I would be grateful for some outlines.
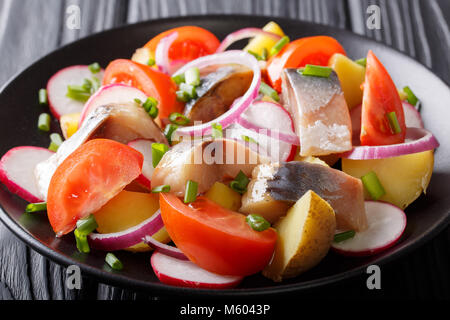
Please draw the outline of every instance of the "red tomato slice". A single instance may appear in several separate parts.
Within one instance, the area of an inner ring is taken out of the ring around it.
[[[103,81],[103,85],[118,83],[123,83],[135,87],[142,91],[147,95],[153,97],[159,101],[158,107],[159,111],[158,117],[161,119],[167,119],[172,112],[182,112],[184,107],[176,98],[177,85],[171,80],[170,76],[169,76],[150,67],[127,59],[118,59],[111,62],[105,70]]]
[[[206,270],[219,274],[228,275],[245,276],[261,271],[269,262],[273,253],[277,237],[276,231],[270,228],[260,232],[254,230],[247,224],[245,215],[224,208],[204,197],[198,197],[196,201],[187,205],[174,195],[167,193],[160,193],[160,200],[161,214],[166,228],[171,238],[178,248],[186,254],[190,260]]]
[[[369,50],[366,63],[366,69],[362,107],[362,123],[360,139],[362,145],[387,145],[401,143],[405,141],[406,129],[403,107],[395,85],[385,68],[373,53]],[[395,134],[392,131],[388,119],[386,115],[394,110],[402,132]]]
[[[140,175],[144,158],[141,153],[116,141],[104,139],[94,139],[82,145],[66,158],[56,170],[51,180],[48,192],[47,211],[50,223],[57,235],[66,234],[74,229],[78,219],[83,218],[99,209],[123,189],[127,185]]]
[[[157,46],[160,40],[174,32],[178,32],[178,37],[172,44],[169,50],[169,59],[174,60],[179,60],[190,61],[202,56],[208,55],[214,53],[220,45],[220,42],[214,34],[207,30],[196,26],[184,26],[171,29],[161,33],[150,40],[144,47],[148,48],[154,55]]]
[[[288,68],[299,68],[309,64],[327,66],[331,56],[336,53],[346,54],[343,48],[336,39],[326,36],[314,36],[295,40],[286,45],[280,52],[269,59],[267,66],[267,73],[271,86],[279,92],[281,92],[281,77],[283,69]]]

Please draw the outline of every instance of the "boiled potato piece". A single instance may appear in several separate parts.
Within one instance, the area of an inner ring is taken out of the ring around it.
[[[123,231],[136,225],[137,225],[150,217],[159,209],[159,198],[158,194],[144,193],[128,191],[123,190],[98,211],[94,213],[94,215],[98,225],[97,231],[100,233],[113,233]],[[170,237],[164,227],[152,237],[161,242],[166,243],[170,241]],[[126,249],[129,251],[148,251],[152,249],[146,244],[141,243]]]
[[[329,65],[337,74],[340,81],[342,90],[343,90],[345,99],[349,109],[361,104],[362,100],[363,91],[361,89],[361,85],[364,81],[365,77],[365,68],[342,54],[336,53],[331,57],[329,61]]]
[[[244,49],[244,51],[251,51],[261,55],[264,48],[265,48],[269,51],[275,45],[277,41],[265,36],[260,35],[252,39],[249,43]],[[263,30],[269,32],[274,33],[281,36],[285,35],[283,31],[279,25],[275,22],[271,21],[263,27]]]
[[[326,255],[331,245],[334,235],[336,227],[335,213],[331,206],[314,192],[310,190],[299,199],[292,208],[288,210],[287,215],[279,220],[275,227],[278,233],[278,237],[275,251],[273,259],[263,271],[263,275],[277,282],[287,278],[292,278],[310,269],[319,263]]]
[[[73,113],[71,114],[66,114],[61,116],[60,119],[60,125],[62,133],[65,139],[67,139],[71,137],[78,129],[79,122],[81,114],[79,113]]]
[[[356,160],[342,159],[342,170],[346,173],[354,177],[359,178],[373,170],[387,193],[379,199],[393,204],[403,209],[419,197],[422,192],[425,192],[431,178],[434,162],[434,153],[432,149],[428,151],[390,158],[373,160]],[[370,196],[365,189],[365,198],[370,200]]]
[[[206,192],[205,196],[209,199],[222,206],[223,207],[233,211],[237,211],[241,205],[241,195],[224,184],[219,182],[215,182],[213,186]]]

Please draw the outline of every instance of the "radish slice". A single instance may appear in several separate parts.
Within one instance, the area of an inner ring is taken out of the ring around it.
[[[363,256],[376,254],[394,245],[404,232],[407,222],[406,214],[399,208],[389,203],[377,201],[365,201],[365,205],[368,227],[365,231],[357,232],[354,237],[337,243],[333,241],[332,247],[335,251],[344,255],[355,256]]]
[[[144,160],[141,175],[137,178],[140,183],[149,188],[151,188],[151,178],[154,170],[152,160],[152,150],[151,146],[153,142],[149,140],[143,139],[137,139],[128,143],[128,145],[134,149],[142,153],[144,157]]]
[[[142,239],[146,236],[151,236],[158,232],[164,226],[159,209],[149,218],[137,225],[126,230],[119,232],[106,234],[92,233],[88,236],[89,243],[92,248],[100,250],[109,251],[121,250],[135,245],[142,242]]]
[[[248,38],[252,38],[260,35],[268,37],[276,41],[282,38],[280,35],[270,32],[265,31],[259,28],[243,28],[232,33],[226,36],[226,37],[221,43],[216,52],[222,52],[226,50],[229,46],[238,41],[244,39]]]
[[[439,143],[432,133],[424,129],[418,128],[407,128],[405,142],[400,144],[376,146],[356,146],[350,151],[342,154],[342,157],[355,160],[361,160],[380,159],[421,152],[434,149],[439,147]]]
[[[44,148],[29,146],[23,146],[11,149],[0,159],[0,180],[12,193],[16,194],[25,200],[34,203],[43,201],[35,177],[34,171],[37,164],[50,158],[55,153]]]
[[[135,98],[145,102],[147,97],[143,92],[136,88],[123,84],[109,84],[111,85],[102,86],[96,93],[91,96],[84,106],[80,117],[79,126],[80,128],[87,115],[89,114],[97,108],[97,107],[111,103],[116,103],[133,102]]]
[[[199,267],[190,261],[182,260],[169,256],[157,251],[152,254],[151,261],[151,265],[156,275],[161,282],[170,285],[184,287],[204,288],[217,289],[231,288],[239,284],[243,278],[236,276],[229,276],[214,274]]]
[[[65,114],[76,113],[80,113],[85,103],[66,97],[68,85],[82,85],[85,79],[91,79],[95,76],[102,82],[104,71],[102,70],[95,74],[92,73],[87,65],[75,65],[63,69],[59,71],[50,78],[47,84],[47,91],[50,110],[56,119]]]
[[[162,243],[150,236],[147,236],[143,238],[143,242],[145,243],[154,249],[157,250],[162,253],[171,257],[181,260],[189,260],[183,252],[176,247],[165,244]]]

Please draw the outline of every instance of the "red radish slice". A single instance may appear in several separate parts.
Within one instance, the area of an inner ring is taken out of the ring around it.
[[[226,37],[221,43],[216,52],[222,52],[224,51],[235,42],[244,39],[248,38],[252,38],[260,35],[271,38],[276,41],[281,40],[281,36],[277,34],[265,31],[259,28],[243,28],[232,33],[226,36]]]
[[[95,74],[92,73],[87,65],[75,65],[63,69],[59,71],[50,78],[47,84],[47,91],[50,110],[54,116],[58,119],[64,114],[79,113],[83,110],[84,102],[77,101],[67,97],[67,89],[68,85],[82,85],[85,79],[91,79],[95,76],[102,82],[104,71],[102,70]]]
[[[164,254],[177,259],[182,260],[189,260],[185,254],[180,250],[176,247],[172,246],[162,243],[150,236],[145,236],[142,241],[154,249]]]
[[[158,232],[164,226],[159,209],[149,218],[137,225],[126,230],[119,232],[106,234],[92,233],[88,236],[89,243],[92,248],[100,250],[109,251],[121,250],[135,245],[142,242],[142,239],[146,236],[151,236]]]
[[[136,88],[123,84],[109,84],[111,85],[102,86],[96,93],[91,96],[84,106],[80,117],[79,126],[80,127],[87,115],[94,111],[97,107],[105,105],[111,103],[116,103],[133,102],[135,98],[145,102],[147,97],[143,92]]]
[[[190,261],[182,260],[166,255],[156,250],[151,257],[151,265],[156,275],[161,282],[170,285],[182,287],[207,288],[214,289],[220,289],[231,288],[239,284],[243,278],[236,276],[229,276],[214,274],[199,267]]]
[[[368,227],[365,231],[357,232],[354,237],[337,243],[333,241],[332,247],[335,251],[344,255],[353,256],[364,256],[376,254],[394,245],[404,232],[407,222],[406,214],[399,208],[389,203],[377,201],[365,201],[365,205]]]
[[[0,159],[0,180],[11,192],[16,194],[25,200],[33,203],[43,201],[43,198],[39,191],[34,172],[37,164],[50,158],[55,153],[44,148],[29,146],[24,146],[11,149]]]
[[[128,145],[143,154],[144,158],[143,166],[141,175],[137,178],[140,183],[149,188],[151,188],[151,178],[154,170],[152,162],[152,150],[151,146],[153,142],[149,140],[143,139],[136,139],[136,140],[129,142]]]

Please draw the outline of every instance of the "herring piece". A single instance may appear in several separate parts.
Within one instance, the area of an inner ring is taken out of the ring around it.
[[[286,107],[293,117],[296,132],[300,139],[301,150],[300,151],[300,156],[313,156],[326,155],[348,151],[352,148],[352,136],[351,121],[347,105],[336,74],[334,70],[328,78],[311,76],[304,76],[295,69],[284,69],[282,75],[283,96],[282,97]]]

